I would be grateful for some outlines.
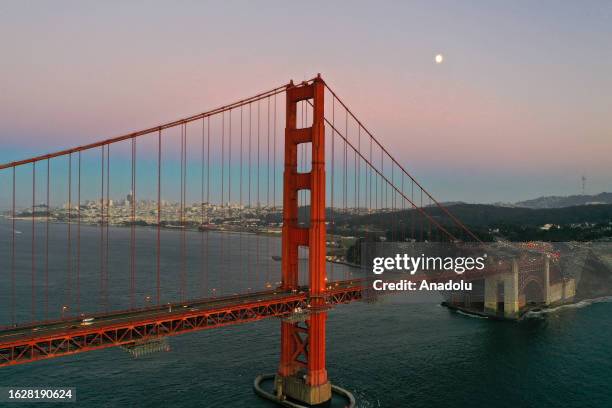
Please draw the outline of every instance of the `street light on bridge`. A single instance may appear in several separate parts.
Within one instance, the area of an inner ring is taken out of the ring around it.
[[[65,305],[63,305],[61,311],[61,319],[63,320],[65,316],[65,312],[69,309],[69,306]]]

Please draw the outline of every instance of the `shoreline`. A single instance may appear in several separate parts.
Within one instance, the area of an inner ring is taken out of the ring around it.
[[[202,231],[199,226],[187,225],[184,226],[171,224],[162,224],[159,228],[167,230],[181,230],[199,232],[214,232],[223,233],[244,234],[259,235],[280,236],[281,230],[277,231],[263,231],[241,230],[236,230],[217,228],[210,228]],[[81,218],[80,225],[82,226],[97,227],[105,226],[121,228],[128,228],[132,226],[152,229],[158,227],[158,224],[152,224],[145,221],[137,221],[133,223],[102,223],[98,222],[84,221]],[[30,222],[34,220],[35,222],[46,223],[47,221],[47,217],[12,217],[2,215],[1,217],[9,221],[13,221],[13,220]],[[64,220],[52,219],[48,220],[49,224],[78,225],[79,223],[75,216],[70,222]]]
[[[530,313],[541,314],[547,314],[563,308],[569,308],[573,307],[580,308],[595,303],[605,302],[611,300],[612,300],[612,295],[611,295],[592,298],[585,298],[568,302],[562,302],[549,305],[545,305],[528,307],[520,311],[519,317],[511,318],[500,315],[493,315],[451,304],[445,301],[441,302],[440,305],[447,308],[452,311],[457,312],[471,316],[476,317],[499,321],[506,321],[519,322],[525,320]]]

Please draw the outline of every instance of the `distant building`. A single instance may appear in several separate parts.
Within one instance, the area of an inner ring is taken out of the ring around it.
[[[539,228],[542,230],[543,230],[547,231],[554,227],[556,225],[552,224],[545,224]]]

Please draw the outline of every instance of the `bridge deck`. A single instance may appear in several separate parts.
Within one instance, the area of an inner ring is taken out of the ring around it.
[[[130,344],[155,338],[234,324],[244,323],[270,317],[288,315],[298,308],[308,309],[306,287],[293,292],[274,290],[213,299],[206,299],[146,309],[99,315],[86,326],[80,317],[4,330],[0,330],[0,366],[17,364],[99,349]],[[361,299],[364,286],[361,280],[333,282],[327,293],[327,300],[330,305],[349,302]]]

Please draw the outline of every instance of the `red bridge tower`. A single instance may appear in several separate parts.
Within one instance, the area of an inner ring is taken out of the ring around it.
[[[289,85],[286,94],[285,164],[284,173],[282,249],[282,288],[286,290],[298,289],[298,247],[303,246],[309,249],[309,265],[308,269],[309,291],[309,307],[308,319],[302,322],[282,321],[281,326],[281,355],[279,368],[275,381],[275,390],[278,397],[286,397],[311,405],[324,404],[331,399],[331,385],[327,377],[326,362],[326,324],[327,314],[325,294],[326,290],[326,236],[325,213],[325,145],[324,112],[324,83],[319,75],[311,84]],[[310,224],[308,228],[298,227],[298,190],[310,190]],[[299,173],[297,166],[297,146],[303,143],[311,143],[312,153],[312,166],[310,173]],[[311,127],[297,129],[297,103],[309,99],[313,107],[313,121]]]

